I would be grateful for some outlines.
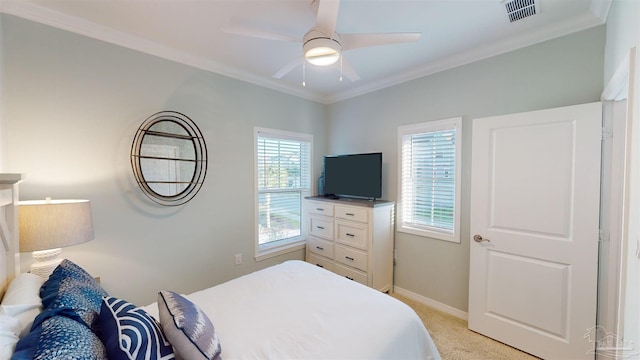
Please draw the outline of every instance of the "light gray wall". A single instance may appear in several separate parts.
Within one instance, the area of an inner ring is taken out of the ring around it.
[[[383,198],[397,201],[397,126],[460,116],[463,117],[462,184],[462,239],[460,244],[453,243],[396,232],[397,264],[395,268],[395,285],[404,289],[464,311],[468,305],[470,168],[471,150],[471,122],[473,118],[536,110],[598,101],[603,87],[603,59],[605,27],[595,28],[432,75],[393,87],[330,105],[328,112],[329,121],[328,150],[332,153],[346,153],[376,151],[383,151]]]
[[[606,85],[622,61],[629,53],[630,48],[639,46],[640,42],[640,29],[638,24],[640,20],[640,1],[634,0],[615,0],[612,3],[607,20],[606,33],[606,40],[604,70],[604,80]],[[640,53],[640,48],[636,50]]]
[[[254,259],[253,127],[258,126],[314,134],[315,169],[318,174],[326,142],[325,105],[295,97],[11,16],[3,14],[4,54],[3,104],[7,125],[7,167],[3,170],[25,173],[26,178],[21,185],[21,199],[66,198],[86,198],[92,201],[96,239],[88,243],[64,249],[63,254],[101,278],[103,286],[111,293],[142,305],[154,301],[158,290],[167,289],[185,293],[213,285],[287,259],[304,259],[302,251],[256,263]],[[193,200],[182,207],[160,207],[147,200],[134,182],[129,162],[130,146],[138,126],[150,115],[163,110],[178,110],[189,116],[202,130],[208,147],[209,161],[205,184]],[[234,256],[243,253],[244,264],[234,267]],[[23,265],[30,263],[30,254],[22,254]]]

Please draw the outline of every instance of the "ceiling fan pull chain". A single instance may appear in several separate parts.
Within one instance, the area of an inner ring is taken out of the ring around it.
[[[303,79],[302,83],[303,87],[306,87],[306,65],[304,61],[303,63],[303,69],[302,67],[303,71]]]

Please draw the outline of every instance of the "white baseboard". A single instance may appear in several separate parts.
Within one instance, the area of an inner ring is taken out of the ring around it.
[[[440,302],[415,293],[397,286],[394,286],[394,292],[400,295],[436,309],[446,313],[464,320],[468,320],[468,313]]]

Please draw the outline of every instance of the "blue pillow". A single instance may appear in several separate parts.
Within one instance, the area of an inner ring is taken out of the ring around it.
[[[95,324],[101,307],[102,298],[109,295],[97,282],[94,278],[83,269],[66,258],[58,265],[49,278],[40,289],[40,296],[42,299],[43,311],[34,321],[33,329],[48,318],[59,315],[68,317],[84,324],[96,332]]]
[[[42,325],[36,327],[32,327],[31,331],[25,336],[20,339],[17,344],[14,352],[10,360],[30,360],[34,359],[35,353],[40,336],[42,332]]]
[[[106,348],[107,354],[110,360],[151,360],[159,359],[166,360],[175,358],[172,346],[165,338],[161,328],[157,321],[142,309],[126,301],[113,297],[105,297],[102,302],[101,311],[99,317],[99,324],[101,328],[99,335]]]
[[[14,360],[31,359],[36,360],[67,360],[72,359],[95,360],[106,360],[107,358],[104,346],[96,335],[88,328],[83,324],[63,316],[54,316],[48,318],[21,340],[11,359]]]
[[[166,336],[172,344],[179,358],[193,360],[212,360],[221,358],[221,346],[213,325],[205,313],[196,305],[179,294],[169,291],[160,291],[158,297],[158,305],[160,321],[164,332]]]

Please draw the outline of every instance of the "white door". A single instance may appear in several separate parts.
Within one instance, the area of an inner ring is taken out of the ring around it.
[[[595,335],[601,144],[601,103],[587,104],[525,113],[477,119],[473,122],[469,309],[469,328],[475,331],[545,359],[593,359]]]

